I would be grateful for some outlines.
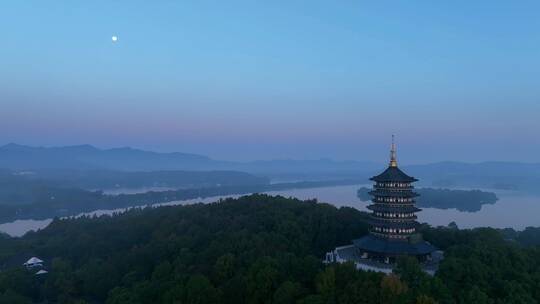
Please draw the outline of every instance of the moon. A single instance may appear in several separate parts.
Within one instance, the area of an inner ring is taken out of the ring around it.
[[[117,42],[118,41],[118,37],[115,35],[114,34],[111,38],[112,42]]]

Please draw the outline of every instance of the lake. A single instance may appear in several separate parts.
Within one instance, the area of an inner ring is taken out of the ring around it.
[[[525,194],[517,192],[488,189],[481,189],[497,193],[499,199],[494,205],[482,205],[481,211],[473,212],[464,212],[453,209],[446,209],[424,208],[418,215],[418,220],[435,226],[446,225],[453,221],[457,223],[460,228],[488,227],[501,228],[512,228],[521,230],[528,226],[540,226],[540,196]],[[367,211],[366,206],[370,203],[361,201],[356,197],[357,189],[361,187],[371,187],[371,185],[354,185],[352,186],[338,186],[303,189],[297,189],[266,192],[272,195],[281,195],[287,197],[295,197],[301,199],[311,199],[315,198],[320,202],[325,202],[338,207],[346,206],[356,208],[363,211]],[[51,219],[44,220],[18,220],[10,223],[0,224],[0,230],[12,236],[20,236],[31,230],[42,229],[50,223]],[[240,195],[229,195],[164,203],[153,206],[187,205],[200,202],[207,203],[213,202],[225,197],[236,197]],[[113,210],[99,210],[79,215],[108,215],[125,211],[127,209],[117,209]]]

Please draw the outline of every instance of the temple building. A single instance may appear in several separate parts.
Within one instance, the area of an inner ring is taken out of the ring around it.
[[[327,253],[325,260],[326,263],[354,261],[358,268],[386,272],[391,272],[393,264],[399,256],[411,256],[415,257],[426,266],[426,271],[434,272],[433,266],[437,266],[438,262],[442,257],[442,253],[429,243],[423,240],[421,234],[417,231],[418,225],[416,213],[422,210],[415,206],[415,197],[419,196],[414,191],[413,183],[418,180],[408,175],[398,168],[396,156],[396,147],[392,136],[392,142],[389,166],[384,172],[369,179],[374,182],[373,189],[370,193],[372,197],[372,204],[368,205],[367,209],[371,210],[370,221],[370,230],[368,235],[352,241],[353,244],[336,248],[334,251]]]

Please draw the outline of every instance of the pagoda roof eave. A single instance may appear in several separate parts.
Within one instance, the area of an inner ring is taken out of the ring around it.
[[[380,174],[376,176],[371,177],[370,180],[378,182],[399,182],[410,183],[418,181],[417,179],[408,175],[401,170],[397,167],[389,166],[385,171]]]
[[[379,238],[372,235],[368,235],[361,238],[353,240],[354,246],[362,250],[378,253],[387,254],[400,254],[417,255],[421,255],[430,254],[438,249],[432,245],[428,242],[424,241],[416,243],[413,243],[405,241],[390,241]]]

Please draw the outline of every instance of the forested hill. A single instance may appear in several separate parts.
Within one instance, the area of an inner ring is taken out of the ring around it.
[[[352,208],[336,208],[327,204],[261,195],[253,195],[234,200],[230,199],[217,203],[135,210],[113,217],[87,218],[56,220],[47,228],[19,239],[0,238],[0,303],[235,303],[296,303],[301,304],[350,303],[537,303],[540,299],[540,248],[524,247],[521,242],[534,247],[539,239],[537,230],[530,229],[525,233],[487,229],[464,230],[422,227],[426,239],[446,251],[446,257],[434,278],[422,272],[413,260],[402,260],[396,274],[390,276],[356,270],[349,264],[325,266],[320,261],[326,251],[367,233],[367,215]],[[19,266],[27,258],[34,255],[44,259],[49,274],[39,277]]]

